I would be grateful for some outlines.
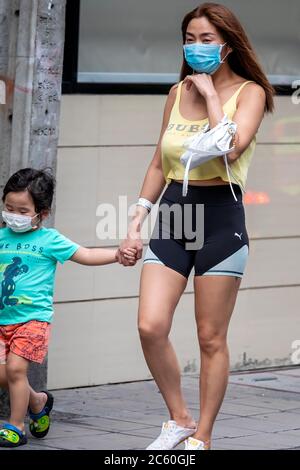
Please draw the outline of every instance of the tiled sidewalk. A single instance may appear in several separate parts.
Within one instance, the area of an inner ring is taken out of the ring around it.
[[[52,427],[47,437],[40,441],[29,436],[29,444],[20,449],[103,449],[107,450],[126,449],[143,449],[159,434],[162,421],[168,419],[166,408],[154,381],[140,382],[55,391],[55,406],[52,415]],[[287,369],[282,369],[265,372],[231,374],[225,398],[215,424],[212,442],[212,449],[240,449],[244,450],[267,449],[300,449],[300,366]],[[182,380],[185,397],[196,419],[198,416],[198,376],[185,376]],[[180,444],[179,449],[184,447]]]

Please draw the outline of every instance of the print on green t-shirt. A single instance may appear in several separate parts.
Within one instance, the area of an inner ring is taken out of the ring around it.
[[[16,284],[23,273],[28,273],[29,269],[29,266],[25,264],[22,264],[22,258],[16,256],[12,258],[12,263],[8,265],[2,264],[0,267],[0,272],[4,271],[3,272],[3,280],[1,284],[0,310],[4,310],[5,305],[13,305],[27,303],[32,303],[32,299],[24,294],[23,298],[21,297],[14,297],[14,293],[16,289]]]
[[[62,235],[55,229],[50,229],[42,227],[40,229],[24,233],[16,233],[6,227],[0,230],[0,325],[6,325],[27,322],[31,320],[45,321],[51,323],[53,315],[53,293],[57,261],[63,264],[67,260],[77,251],[79,245]]]

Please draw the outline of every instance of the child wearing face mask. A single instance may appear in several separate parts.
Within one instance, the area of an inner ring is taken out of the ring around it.
[[[53,314],[53,296],[54,280],[57,261],[62,264],[68,260],[85,265],[102,265],[118,262],[117,249],[101,248],[85,248],[70,240],[53,228],[46,228],[41,224],[47,217],[51,209],[55,183],[52,174],[47,170],[37,170],[27,167],[12,175],[4,187],[2,200],[4,205],[2,215],[4,227],[0,229],[0,387],[8,389],[10,398],[11,413],[9,421],[0,427],[0,447],[16,447],[26,444],[27,440],[24,423],[24,419],[28,409],[30,419],[29,428],[32,435],[37,438],[42,438],[48,433],[50,425],[50,415],[53,405],[53,397],[49,391],[35,392],[28,383],[27,373],[30,362],[41,363],[46,357]],[[135,250],[129,248],[123,252],[130,266],[136,263]]]

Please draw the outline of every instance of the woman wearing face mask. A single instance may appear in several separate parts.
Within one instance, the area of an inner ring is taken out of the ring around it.
[[[273,111],[273,90],[256,58],[254,51],[241,24],[231,11],[222,5],[211,3],[204,3],[186,15],[182,21],[183,59],[180,81],[172,87],[166,101],[161,132],[155,154],[146,174],[135,214],[131,222],[127,239],[122,242],[118,256],[122,261],[122,250],[128,247],[138,248],[137,257],[141,258],[142,248],[140,232],[143,221],[160,195],[166,182],[168,185],[162,196],[159,209],[175,207],[179,209],[172,219],[166,212],[157,215],[157,223],[144,258],[140,287],[139,318],[139,332],[145,359],[166,403],[171,418],[163,423],[160,435],[149,445],[148,449],[173,449],[184,439],[186,450],[205,450],[210,448],[213,426],[225,394],[229,371],[229,353],[226,339],[229,324],[248,257],[249,241],[246,228],[243,201],[248,168],[255,148],[256,134],[265,113]],[[187,284],[188,277],[194,266],[195,313],[201,360],[200,383],[200,420],[196,423],[187,407],[180,386],[180,370],[174,350],[168,338],[175,308]],[[188,193],[183,196],[184,167],[180,160],[185,149],[183,145],[186,139],[200,132],[207,125],[213,130],[225,116],[236,124],[237,130],[233,141],[235,149],[227,155],[228,173],[223,156],[214,158],[189,171]],[[186,219],[193,234],[203,234],[201,248],[187,248],[187,242],[191,241],[184,231],[178,236],[179,228],[186,228],[184,217],[186,206],[190,206]],[[204,208],[203,216],[197,218],[197,208],[200,204]]]

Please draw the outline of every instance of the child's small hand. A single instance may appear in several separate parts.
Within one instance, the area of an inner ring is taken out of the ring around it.
[[[136,259],[137,250],[134,248],[127,248],[123,250],[122,249],[122,254],[130,264],[131,265],[132,265],[136,264],[137,258]]]

